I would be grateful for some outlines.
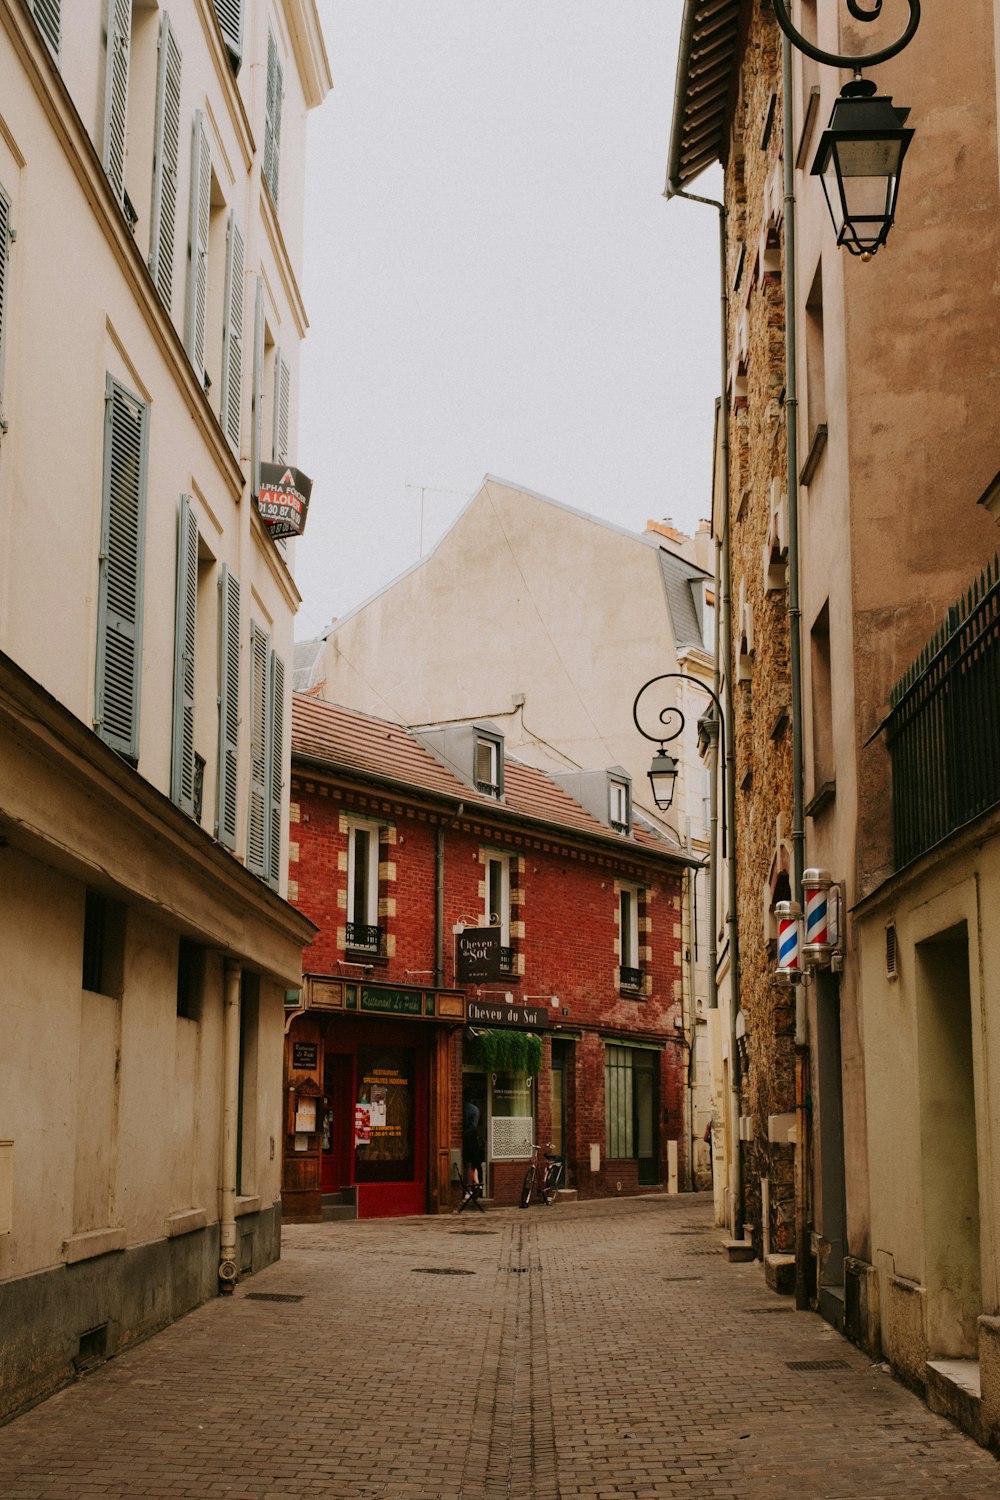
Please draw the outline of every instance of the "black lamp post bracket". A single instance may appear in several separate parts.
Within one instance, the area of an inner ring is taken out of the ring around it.
[[[913,38],[920,21],[920,0],[905,0],[909,8],[909,20],[901,36],[894,42],[869,54],[838,54],[825,51],[807,40],[792,24],[786,0],[772,0],[775,17],[781,29],[797,49],[815,61],[832,67],[850,69],[857,72],[862,68],[886,61],[901,52]],[[880,18],[884,0],[844,0],[852,18],[862,22],[871,22]]]

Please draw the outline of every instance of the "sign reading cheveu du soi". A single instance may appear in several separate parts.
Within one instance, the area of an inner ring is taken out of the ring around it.
[[[414,1016],[421,1016],[423,1012],[423,997],[421,991],[407,990],[397,990],[362,986],[360,993],[360,1009],[364,1011]]]

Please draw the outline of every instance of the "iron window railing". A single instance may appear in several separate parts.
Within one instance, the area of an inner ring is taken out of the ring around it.
[[[513,947],[501,946],[499,950],[500,958],[500,972],[506,974],[512,974],[516,972],[516,952]]]
[[[346,927],[346,948],[373,954],[381,954],[382,930],[379,926],[347,922]]]
[[[621,967],[619,971],[621,990],[641,991],[643,982],[643,972],[640,968],[626,967]]]
[[[958,603],[949,608],[947,618],[893,691],[885,726],[892,762],[894,851],[896,868],[900,869],[951,833],[1000,802],[1000,760],[996,749],[1000,736],[1000,566],[996,558]]]

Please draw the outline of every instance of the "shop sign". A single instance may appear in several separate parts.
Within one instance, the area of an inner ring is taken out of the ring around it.
[[[457,976],[459,984],[500,979],[501,935],[499,927],[467,928],[456,934]]]
[[[535,1031],[549,1027],[548,1013],[545,1008],[502,1002],[484,1002],[470,998],[467,1005],[467,1020],[470,1024],[494,1027],[510,1027]]]
[[[280,464],[262,463],[260,467],[260,488],[257,498],[258,510],[272,537],[276,539],[296,537],[302,534],[305,528],[312,483],[310,478],[294,468]]]
[[[420,1017],[423,1013],[423,994],[419,991],[361,987],[360,1011]]]
[[[318,1060],[318,1044],[313,1042],[293,1042],[292,1049],[292,1068],[297,1071],[312,1071],[316,1069]]]

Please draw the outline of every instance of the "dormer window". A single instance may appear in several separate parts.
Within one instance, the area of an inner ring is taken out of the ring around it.
[[[490,736],[477,729],[475,747],[475,779],[477,788],[481,793],[499,800],[503,791],[503,771],[502,742],[499,737]]]
[[[631,811],[630,784],[626,779],[609,778],[609,820],[612,828],[622,834],[628,834],[631,830]]]

